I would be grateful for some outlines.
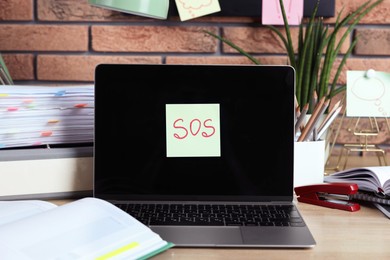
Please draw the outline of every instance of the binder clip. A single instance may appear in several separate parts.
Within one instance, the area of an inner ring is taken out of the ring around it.
[[[357,211],[360,209],[360,205],[356,203],[350,201],[350,195],[357,193],[358,189],[358,185],[354,183],[324,183],[322,184],[318,184],[295,187],[294,190],[297,196],[297,201],[315,205],[332,208],[349,211]]]

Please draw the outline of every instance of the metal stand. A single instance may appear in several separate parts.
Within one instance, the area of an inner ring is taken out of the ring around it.
[[[388,164],[386,158],[386,150],[382,149],[375,144],[371,144],[368,140],[370,137],[374,137],[378,135],[380,131],[377,121],[376,117],[368,117],[370,128],[366,129],[359,129],[359,124],[362,118],[358,117],[353,128],[348,127],[348,131],[352,131],[353,135],[359,137],[359,143],[344,144],[341,152],[338,159],[336,169],[339,170],[344,170],[346,167],[348,162],[348,158],[351,152],[374,152],[378,158],[379,166],[387,166]],[[387,118],[386,119],[387,126],[390,132],[389,124]],[[353,119],[350,120],[352,123]]]

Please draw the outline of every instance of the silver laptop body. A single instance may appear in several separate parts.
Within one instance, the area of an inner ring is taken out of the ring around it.
[[[312,248],[316,243],[307,225],[293,202],[294,100],[295,72],[291,66],[249,65],[194,65],[102,64],[97,66],[95,73],[95,129],[94,152],[94,196],[112,202],[150,227],[164,239],[173,243],[178,247],[240,247],[263,248]],[[218,220],[221,215],[228,219]],[[169,207],[169,213],[162,211]]]

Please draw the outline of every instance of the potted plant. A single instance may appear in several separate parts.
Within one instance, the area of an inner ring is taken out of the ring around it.
[[[301,110],[307,104],[309,105],[307,113],[310,114],[316,105],[322,97],[329,99],[342,92],[346,89],[346,85],[337,87],[337,82],[346,61],[356,44],[358,39],[355,37],[347,51],[342,55],[340,51],[343,44],[354,28],[362,18],[384,0],[370,0],[361,5],[358,9],[341,18],[342,11],[338,14],[333,29],[323,23],[323,18],[316,16],[320,0],[318,0],[315,6],[311,17],[307,19],[303,19],[299,26],[298,43],[297,49],[294,45],[291,36],[290,28],[283,3],[283,0],[279,0],[283,16],[285,36],[277,27],[270,25],[266,25],[272,32],[276,33],[283,43],[287,52],[289,63],[296,70],[296,99]],[[218,39],[227,44],[248,58],[255,64],[261,64],[256,58],[227,39],[208,31],[204,31],[208,34]],[[336,58],[343,56],[336,70],[336,74],[331,78],[332,69],[335,66]],[[343,27],[347,30],[342,31]]]

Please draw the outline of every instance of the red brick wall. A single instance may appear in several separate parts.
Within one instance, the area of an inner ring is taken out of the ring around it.
[[[43,84],[88,83],[93,82],[95,66],[100,63],[175,63],[242,64],[251,62],[230,48],[211,37],[204,34],[201,30],[210,30],[228,38],[245,50],[254,53],[263,64],[284,64],[288,61],[282,43],[267,29],[261,26],[258,18],[206,16],[182,22],[176,17],[170,17],[166,20],[153,19],[111,11],[89,5],[87,0],[0,0],[0,50],[16,84]],[[390,0],[385,1],[364,17],[346,42],[345,51],[353,37],[359,36],[358,42],[340,78],[340,84],[345,83],[345,70],[366,70],[371,68],[380,71],[390,71],[390,9]],[[336,0],[336,14],[342,11],[346,13],[354,10],[367,0]],[[390,143],[389,131],[385,131],[379,139],[381,143]],[[334,18],[324,20],[331,25],[336,20]],[[343,138],[351,138],[347,132]],[[293,28],[295,35],[298,28]]]
[[[0,5],[0,51],[3,55],[15,82],[92,82],[95,65],[102,62],[113,63],[251,63],[246,59],[239,55],[235,51],[203,33],[205,29],[220,33],[234,42],[245,50],[254,53],[264,64],[275,64],[286,63],[285,51],[279,40],[267,29],[261,26],[259,19],[240,17],[223,17],[207,16],[182,22],[176,17],[171,17],[167,20],[158,20],[107,10],[89,5],[87,0],[1,0]],[[374,69],[384,71],[390,71],[390,46],[388,38],[390,37],[390,15],[390,0],[386,0],[362,20],[351,37],[359,35],[360,39],[345,69],[358,70]],[[345,6],[343,13],[352,11],[366,0],[336,0],[336,14]],[[344,83],[345,75],[340,78],[340,84]],[[335,18],[325,20],[330,23],[334,22]],[[349,39],[346,44],[351,44]]]

